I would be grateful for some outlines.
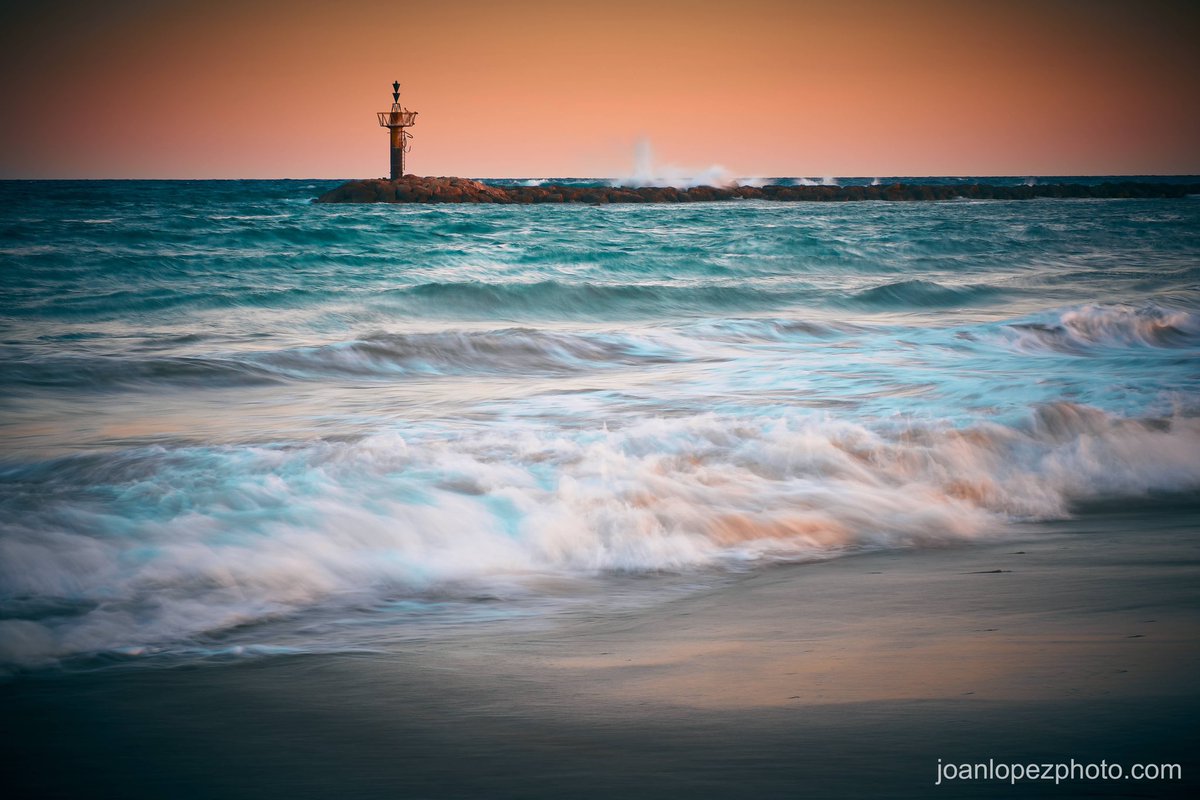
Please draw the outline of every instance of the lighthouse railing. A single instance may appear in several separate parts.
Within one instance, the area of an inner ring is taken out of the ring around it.
[[[387,112],[377,112],[380,126],[385,127],[401,127],[414,125],[417,112],[407,111],[391,111]]]

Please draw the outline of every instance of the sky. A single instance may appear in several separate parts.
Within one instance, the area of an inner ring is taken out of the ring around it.
[[[482,177],[617,176],[632,173],[636,150],[651,147],[658,163],[697,173],[718,167],[735,176],[1200,174],[1200,3],[1195,0],[1052,0],[993,2],[929,0],[692,0],[574,0],[385,0],[121,0],[49,3],[0,1],[0,83],[5,105],[0,133],[0,178],[354,178],[387,174],[387,131],[378,127],[374,112],[388,110],[392,80],[402,82],[402,104],[419,113],[407,167],[416,174]]]

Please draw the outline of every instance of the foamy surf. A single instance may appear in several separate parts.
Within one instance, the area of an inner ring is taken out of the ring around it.
[[[1119,350],[1135,347],[1200,349],[1200,313],[1153,304],[1138,306],[1126,304],[1107,305],[1089,305],[1068,309],[1043,321],[1019,323],[1011,326],[1017,334],[1013,341],[1016,346],[1028,351],[1049,350],[1076,352]]]
[[[1200,486],[1200,300],[1195,287],[1200,207],[1187,200],[775,205],[744,203],[661,206],[336,208],[305,203],[317,184],[130,184],[4,189],[0,328],[0,659],[10,671],[56,664],[247,657],[368,647],[417,619],[484,620],[618,594],[633,580],[648,600],[770,563],[822,560],[878,549],[923,550],[1004,536],[1015,527],[1137,499],[1193,495]]]
[[[678,419],[646,419],[619,429],[568,432],[527,426],[455,437],[408,438],[398,432],[292,448],[260,447],[141,449],[4,469],[8,510],[0,538],[0,583],[6,590],[2,658],[8,664],[34,664],[74,655],[167,644],[288,615],[350,595],[366,606],[394,595],[503,596],[536,578],[705,569],[760,561],[822,559],[866,549],[939,546],[999,532],[1008,520],[1061,518],[1078,502],[1200,489],[1200,418],[1125,420],[1085,407],[1062,403],[1038,408],[1016,425],[981,425],[963,430],[915,425],[887,432],[817,415],[750,420],[714,414]]]

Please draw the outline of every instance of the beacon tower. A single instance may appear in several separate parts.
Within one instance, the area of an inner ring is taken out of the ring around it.
[[[400,85],[397,80],[393,85],[393,102],[390,111],[378,112],[379,125],[389,130],[390,150],[390,179],[395,180],[403,177],[405,170],[404,156],[409,148],[408,141],[413,136],[404,129],[414,125],[417,112],[405,110],[399,103],[399,91]]]

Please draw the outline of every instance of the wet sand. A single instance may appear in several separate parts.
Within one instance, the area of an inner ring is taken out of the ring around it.
[[[1147,503],[1140,508],[1106,508],[1065,524],[1032,527],[996,541],[946,549],[864,554],[815,564],[779,566],[748,574],[714,589],[638,610],[572,613],[541,627],[486,626],[399,643],[385,653],[284,657],[220,666],[109,669],[87,674],[29,676],[0,685],[8,737],[4,782],[20,796],[59,797],[891,797],[968,796],[1141,797],[1186,796],[1197,788],[1197,714],[1200,710],[1200,510]],[[948,761],[1181,763],[1183,782],[963,783],[935,786],[937,759]]]

